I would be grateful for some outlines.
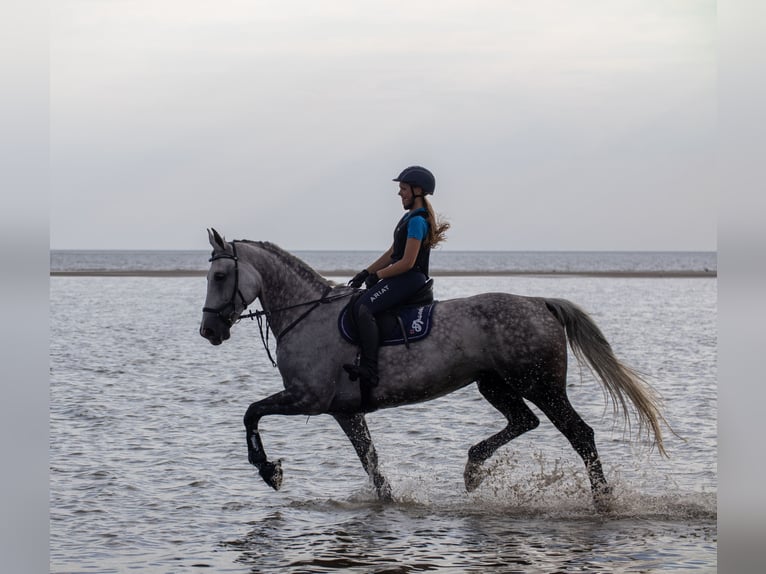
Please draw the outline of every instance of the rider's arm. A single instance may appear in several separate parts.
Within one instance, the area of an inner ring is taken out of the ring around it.
[[[393,252],[393,245],[373,263],[365,269],[370,273],[374,273],[390,265]]]
[[[410,270],[415,264],[420,249],[421,243],[420,239],[410,237],[407,240],[403,257],[392,264],[377,271],[377,275],[381,279],[397,276]]]

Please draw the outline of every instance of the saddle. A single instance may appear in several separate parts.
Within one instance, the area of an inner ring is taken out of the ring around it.
[[[431,331],[434,308],[436,304],[433,297],[433,278],[429,280],[411,297],[399,306],[375,315],[378,326],[380,337],[379,346],[406,345],[408,349],[410,343],[424,339]],[[346,305],[339,315],[338,322],[339,330],[346,341],[358,345],[357,329],[350,311],[361,293],[352,297],[351,301]]]

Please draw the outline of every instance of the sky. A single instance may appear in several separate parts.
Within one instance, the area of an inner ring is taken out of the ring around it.
[[[717,81],[716,2],[704,0],[448,0],[444,1],[292,0],[61,0],[50,5],[50,248],[55,249],[207,249],[207,227],[214,227],[229,239],[269,240],[289,249],[387,249],[402,208],[393,179],[406,165],[421,164],[433,170],[438,184],[431,203],[452,224],[444,250],[716,250],[718,187],[716,168]]]

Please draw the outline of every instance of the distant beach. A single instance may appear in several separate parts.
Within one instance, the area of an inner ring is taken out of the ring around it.
[[[431,275],[437,277],[490,277],[519,276],[564,277],[569,276],[631,278],[717,278],[717,254],[713,252],[459,252],[437,250],[432,255],[430,265]],[[209,267],[207,251],[115,251],[101,250],[79,251],[53,251],[51,252],[50,271],[51,277],[190,277],[205,276]],[[350,277],[379,256],[374,252],[352,251],[296,251],[296,255],[325,277]]]
[[[542,271],[538,270],[528,271],[471,271],[451,270],[441,271],[435,270],[429,274],[434,277],[489,276],[570,276],[631,278],[629,277],[658,278],[687,278],[702,277],[706,278],[717,277],[717,270],[641,271]],[[51,271],[50,276],[91,277],[184,277],[205,276],[207,271],[180,269],[182,270],[89,270]],[[354,271],[344,270],[333,270],[327,271],[317,270],[323,277],[335,277],[349,275],[353,275]]]

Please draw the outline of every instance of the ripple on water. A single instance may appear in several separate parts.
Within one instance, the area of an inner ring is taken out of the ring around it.
[[[628,565],[632,571],[650,571],[660,566],[681,570],[691,567],[712,570],[715,559],[715,519],[700,520],[695,526],[661,517],[637,521],[634,516],[585,514],[551,517],[526,510],[514,513],[508,508],[471,504],[444,507],[396,502],[390,506],[357,500],[297,503],[249,523],[250,530],[244,537],[222,543],[224,547],[236,552],[241,563],[259,567],[259,571],[278,571],[285,554],[289,555],[290,572],[306,571],[325,572],[342,563],[351,571],[393,571],[410,572],[424,570],[479,572],[495,571],[560,572],[617,570]],[[687,541],[671,550],[657,548],[667,536]],[[308,530],[313,534],[305,538],[299,534]]]

